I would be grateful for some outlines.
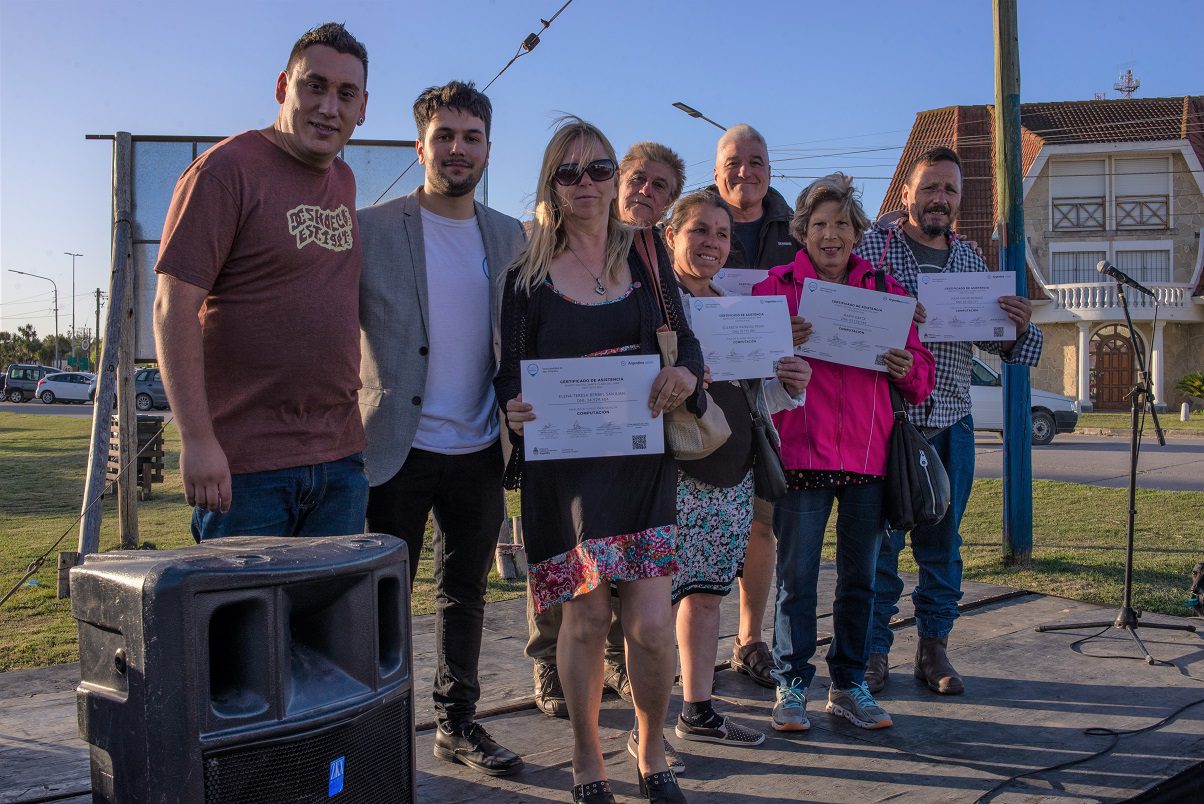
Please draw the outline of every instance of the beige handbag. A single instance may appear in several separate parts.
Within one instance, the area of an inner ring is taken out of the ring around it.
[[[690,412],[684,404],[663,413],[666,445],[675,458],[682,461],[698,460],[707,457],[725,443],[731,435],[730,426],[722,410],[704,389],[705,413],[700,417]],[[658,261],[649,230],[645,229],[638,234],[644,247],[642,255],[652,280],[653,287],[666,322],[655,332],[664,367],[672,367],[676,365],[678,350],[677,332],[670,328],[668,312],[660,282]]]

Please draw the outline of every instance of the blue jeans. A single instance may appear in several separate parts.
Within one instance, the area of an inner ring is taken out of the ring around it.
[[[774,675],[779,684],[797,684],[805,688],[812,682],[816,670],[810,661],[815,652],[817,635],[816,617],[818,576],[824,534],[834,499],[839,501],[837,520],[837,585],[833,616],[833,638],[826,657],[832,683],[842,690],[863,682],[868,657],[875,566],[885,528],[882,510],[883,484],[877,481],[868,485],[805,491],[791,491],[774,505],[774,530],[777,535],[777,591],[775,612]]]
[[[944,518],[935,525],[918,527],[911,532],[912,553],[919,569],[919,579],[912,593],[919,637],[940,638],[949,634],[958,615],[957,605],[962,596],[962,572],[960,524],[972,489],[975,460],[973,419],[968,415],[930,439],[946,468],[951,488],[951,504]],[[905,586],[898,573],[898,557],[904,547],[905,533],[891,530],[882,544],[878,559],[871,653],[887,654],[894,640],[888,623],[898,611],[898,601]]]
[[[196,508],[192,520],[192,536],[198,541],[228,536],[330,536],[364,533],[368,486],[362,453],[356,453],[345,458],[320,464],[232,475],[232,502],[230,510],[224,514]]]

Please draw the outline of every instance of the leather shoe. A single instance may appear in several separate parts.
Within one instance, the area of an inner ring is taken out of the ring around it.
[[[914,674],[917,679],[924,681],[931,690],[940,694],[954,695],[964,693],[964,681],[951,664],[947,655],[947,637],[937,638],[925,638],[921,637],[918,644],[914,670]]]
[[[568,718],[568,710],[562,686],[559,678],[557,666],[554,662],[535,660],[534,665],[534,699],[537,706],[543,713],[551,717]]]
[[[603,686],[603,692],[611,691],[627,702],[632,702],[632,698],[629,677],[624,663],[608,660],[604,663]]]
[[[776,688],[777,683],[771,674],[775,664],[766,642],[760,641],[745,645],[733,644],[733,655],[730,661],[730,667],[737,672],[749,676],[754,682],[763,687],[772,689]]]
[[[885,689],[889,680],[889,658],[887,654],[877,653],[871,653],[868,660],[864,676],[865,682],[870,692],[875,695]]]
[[[574,804],[615,804],[616,800],[606,779],[574,786],[572,792]]]
[[[668,770],[647,775],[639,774],[639,784],[641,795],[650,801],[662,804],[686,804],[686,799],[680,788],[672,771]]]
[[[437,725],[433,755],[443,760],[460,763],[491,776],[505,776],[515,773],[523,767],[523,760],[518,755],[499,745],[480,724],[473,721],[454,723],[444,721]]]

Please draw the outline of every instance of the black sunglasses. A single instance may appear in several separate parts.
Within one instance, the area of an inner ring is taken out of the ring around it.
[[[601,182],[609,180],[613,177],[617,168],[615,162],[609,159],[599,159],[591,162],[583,167],[576,163],[565,163],[557,167],[552,176],[553,181],[563,186],[570,186],[578,184],[581,180],[583,175],[588,174],[591,180],[595,182]]]

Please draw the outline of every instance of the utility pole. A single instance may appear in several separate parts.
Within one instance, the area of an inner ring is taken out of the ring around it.
[[[1021,152],[1020,83],[1016,0],[994,0],[995,68],[995,106],[994,110],[996,211],[1001,269],[1015,271],[1017,296],[1027,296],[1027,284]],[[1003,558],[1005,564],[1027,564],[1032,558],[1032,489],[1030,382],[1028,366],[1003,363],[1005,424],[1003,463],[1004,467]]]
[[[82,254],[70,252],[64,252],[64,254],[72,258],[72,295],[71,300],[72,322],[71,355],[73,362],[76,360],[76,343],[78,336],[75,314],[75,297],[76,293],[75,278],[75,261],[76,257],[82,257]],[[78,370],[78,364],[74,367]]]

